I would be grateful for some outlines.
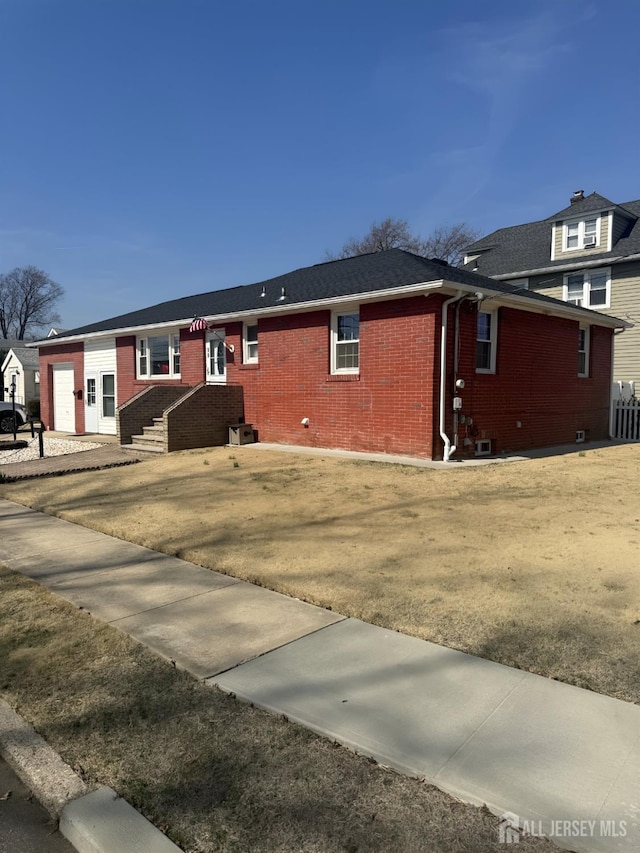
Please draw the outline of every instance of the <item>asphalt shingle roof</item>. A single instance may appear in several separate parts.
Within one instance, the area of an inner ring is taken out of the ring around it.
[[[339,260],[300,269],[262,282],[175,299],[67,331],[42,343],[58,343],[67,338],[121,329],[182,321],[202,316],[230,315],[260,310],[271,307],[294,306],[313,301],[352,296],[414,284],[441,280],[504,293],[514,293],[513,287],[475,273],[467,269],[452,267],[441,261],[427,259],[399,249],[391,250]],[[555,305],[563,304],[552,298],[530,291],[520,293],[523,298]],[[285,299],[280,299],[284,287]]]
[[[553,220],[570,216],[581,216],[585,214],[607,208],[616,207],[615,203],[593,191],[593,193],[571,204],[567,207],[547,218]]]
[[[628,218],[629,224],[627,229],[612,248],[612,252],[589,253],[588,261],[606,260],[640,253],[640,199],[617,205],[594,193],[583,200],[544,220],[500,229],[478,240],[467,249],[467,255],[479,253],[479,259],[465,264],[464,269],[472,270],[477,266],[479,273],[486,276],[511,275],[515,278],[523,271],[566,266],[568,262],[566,257],[551,261],[550,257],[552,229],[552,223],[568,213],[580,214],[605,207],[613,207]],[[590,207],[593,196],[597,196],[597,207]],[[586,256],[582,255],[576,261],[577,266],[584,262]],[[585,209],[582,205],[587,205],[590,209]]]
[[[38,351],[34,349],[30,349],[22,346],[20,347],[13,347],[11,348],[14,354],[19,360],[25,369],[35,370],[39,370],[39,360]]]

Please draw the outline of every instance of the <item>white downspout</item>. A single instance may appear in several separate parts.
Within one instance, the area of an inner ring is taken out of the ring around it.
[[[439,426],[440,436],[444,444],[443,461],[448,462],[452,454],[456,451],[456,447],[451,445],[451,441],[445,432],[445,396],[446,374],[446,353],[447,339],[448,309],[451,304],[461,298],[463,294],[460,290],[456,295],[445,301],[442,305],[441,346],[440,359],[440,389],[439,412]]]

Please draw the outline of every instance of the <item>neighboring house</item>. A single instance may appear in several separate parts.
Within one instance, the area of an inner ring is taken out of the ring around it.
[[[31,400],[40,400],[40,379],[38,354],[32,349],[26,347],[24,341],[19,341],[19,345],[15,345],[9,349],[0,367],[0,372],[3,378],[4,398],[10,400],[10,388],[14,378],[16,387],[15,396],[15,402],[25,405]]]
[[[640,200],[617,204],[594,192],[585,197],[583,191],[577,191],[571,198],[568,206],[544,220],[500,229],[478,240],[467,249],[464,268],[524,288],[627,320],[632,326],[616,337],[613,378],[615,382],[634,383],[640,390]]]
[[[15,346],[24,346],[25,342],[20,340],[14,339],[0,338],[0,401],[5,399],[5,390],[6,383],[4,374],[2,370],[2,365],[10,349]]]
[[[40,340],[41,412],[46,427],[71,432],[117,433],[124,444],[145,429],[166,450],[226,443],[229,425],[249,422],[263,441],[440,458],[540,447],[608,436],[613,331],[626,325],[614,318],[456,268],[396,249],[303,268],[264,282],[177,299]]]

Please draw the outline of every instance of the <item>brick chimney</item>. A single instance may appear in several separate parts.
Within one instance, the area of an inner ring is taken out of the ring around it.
[[[584,190],[581,189],[574,192],[570,199],[570,202],[572,205],[584,199]]]

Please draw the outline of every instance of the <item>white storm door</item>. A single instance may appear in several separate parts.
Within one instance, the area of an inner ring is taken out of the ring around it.
[[[206,345],[206,381],[213,383],[226,383],[226,363],[225,334],[224,330],[215,330],[207,334]]]
[[[91,433],[98,433],[97,384],[97,375],[87,375],[85,381],[85,431]]]
[[[72,364],[53,365],[53,386],[54,430],[63,432],[74,433],[76,429],[75,422],[74,368]]]

